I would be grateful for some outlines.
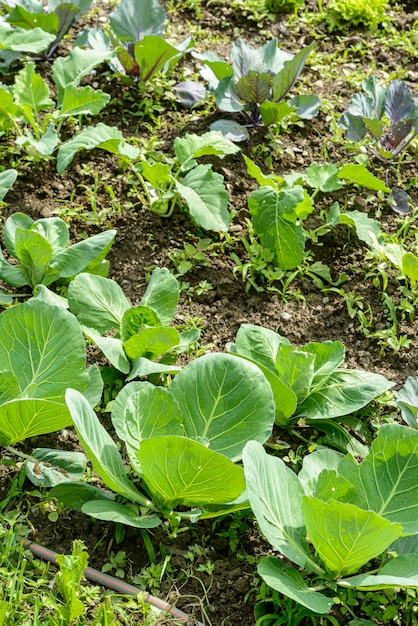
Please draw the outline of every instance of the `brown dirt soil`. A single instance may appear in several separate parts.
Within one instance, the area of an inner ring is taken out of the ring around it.
[[[238,238],[222,253],[222,237],[212,237],[220,244],[218,253],[209,255],[210,266],[197,266],[183,278],[193,287],[206,280],[214,287],[200,295],[182,295],[175,323],[198,317],[203,327],[202,345],[211,344],[213,350],[224,350],[243,322],[257,324],[276,330],[298,346],[309,341],[340,340],[345,344],[347,366],[381,373],[400,385],[418,370],[418,319],[401,323],[401,332],[411,340],[410,348],[395,354],[359,333],[356,322],[349,316],[343,299],[337,293],[323,293],[309,278],[298,277],[290,287],[300,298],[281,298],[278,293],[246,291],[244,282],[234,272],[233,252],[245,261],[247,256],[239,237],[247,236],[247,197],[257,184],[247,176],[241,154],[213,162],[215,170],[223,173],[231,198],[230,207],[235,213],[230,232]],[[111,266],[110,277],[118,281],[133,304],[139,302],[145,287],[145,277],[154,266],[174,268],[169,253],[208,235],[194,226],[186,215],[178,212],[168,219],[153,214],[139,203],[115,157],[99,151],[79,153],[64,175],[58,176],[53,160],[39,165],[29,163],[20,168],[18,180],[6,198],[8,205],[3,217],[20,210],[36,218],[59,214],[70,220],[73,240],[110,228],[117,228],[118,235],[109,256]],[[170,553],[175,586],[167,576],[154,594],[174,600],[180,608],[208,624],[237,626],[254,624],[253,564],[239,558],[240,553],[255,558],[269,549],[245,517],[237,523],[230,517],[214,523],[199,523],[170,539],[166,528],[156,530],[151,538],[157,551]],[[272,36],[278,37],[280,46],[295,51],[310,42],[316,33],[318,50],[341,57],[341,74],[333,78],[307,66],[300,80],[301,91],[312,91],[343,111],[352,93],[346,74],[356,71],[363,75],[372,63],[378,77],[384,77],[403,66],[406,80],[413,88],[418,76],[417,58],[400,49],[383,47],[379,41],[363,55],[359,45],[368,35],[353,33],[343,37],[327,34],[324,23],[315,30],[301,20],[290,32],[285,15],[272,20],[265,18],[260,25],[245,16],[239,3],[226,5],[204,0],[200,19],[180,3],[170,3],[177,8],[169,20],[178,41],[188,32],[188,23],[218,35],[219,54],[228,55],[230,34],[237,33],[258,46]],[[229,116],[215,111],[208,117],[177,107],[171,94],[150,86],[150,93],[164,109],[164,115],[154,111],[154,120],[134,89],[123,86],[105,70],[94,77],[114,98],[100,118],[103,122],[120,126],[125,134],[144,142],[157,135],[160,150],[171,153],[174,138],[189,132],[204,133],[213,120]],[[27,495],[34,540],[59,552],[69,552],[73,538],[83,538],[90,552],[90,565],[100,569],[111,551],[126,550],[130,574],[136,574],[150,562],[139,531],[127,528],[122,542],[116,544],[113,526],[71,511],[52,524],[34,495]],[[273,136],[264,129],[253,130],[249,141],[241,146],[242,152],[279,175],[306,168],[312,161],[342,163],[350,157],[330,131],[330,117],[325,109],[316,119]],[[363,296],[365,309],[370,304],[376,328],[386,321],[378,290],[365,278],[364,246],[342,226],[322,238],[319,245],[311,247],[312,258],[328,264],[335,279],[344,272],[349,276],[344,288]],[[345,189],[317,202],[317,211],[336,202],[380,217],[383,229],[390,232],[399,225],[399,218],[365,192]],[[25,442],[21,449],[60,446],[71,450],[79,444],[70,428],[68,433]],[[399,29],[410,30],[418,17],[414,1],[397,10],[393,21]],[[207,548],[207,555],[195,559],[192,577],[187,552],[193,543]],[[96,25],[108,12],[109,6],[98,1],[89,25]],[[93,211],[86,187],[98,181],[96,194],[97,212]],[[0,493],[6,495],[12,471],[4,465]],[[213,577],[195,570],[209,558],[214,565]],[[417,176],[416,161],[405,165],[403,172],[405,179]],[[197,49],[205,50],[205,34],[198,38]],[[189,59],[180,71],[187,73],[195,66]],[[237,546],[228,545],[228,531],[237,538]],[[118,205],[105,189],[111,183]],[[414,202],[418,204],[418,190],[411,189]],[[64,54],[69,48],[65,41],[58,52]],[[387,288],[396,299],[395,283]],[[306,7],[316,11],[316,4],[309,0]],[[200,606],[205,605],[207,623]],[[267,150],[256,148],[265,142]],[[373,163],[377,174],[380,165]]]

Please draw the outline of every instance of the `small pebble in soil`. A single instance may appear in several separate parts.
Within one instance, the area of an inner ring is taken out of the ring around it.
[[[284,311],[280,313],[280,318],[284,321],[290,321],[292,316],[291,315],[291,314],[285,311]]]

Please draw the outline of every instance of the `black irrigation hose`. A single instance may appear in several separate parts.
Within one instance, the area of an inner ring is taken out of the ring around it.
[[[101,585],[112,590],[126,595],[135,596],[139,593],[144,593],[145,601],[162,611],[168,612],[172,617],[182,621],[187,626],[205,626],[194,618],[189,617],[186,613],[174,607],[162,600],[144,592],[136,587],[116,578],[90,567],[84,568],[84,574],[87,580]],[[23,540],[24,546],[30,550],[35,555],[40,558],[55,564],[57,553],[29,540]]]

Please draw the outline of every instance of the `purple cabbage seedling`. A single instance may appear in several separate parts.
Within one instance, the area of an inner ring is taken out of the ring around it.
[[[338,125],[346,131],[348,139],[352,141],[362,141],[368,132],[372,137],[376,155],[386,166],[386,183],[388,187],[389,167],[395,163],[400,164],[407,148],[418,135],[418,100],[414,100],[408,86],[402,80],[393,80],[387,89],[377,83],[376,79],[373,75],[362,82],[363,93],[354,94],[347,110],[340,117]],[[393,193],[389,197],[389,202],[394,210],[400,213],[408,212],[409,196],[401,189],[393,189]]]
[[[81,46],[89,46],[96,50],[107,50],[111,55],[110,67],[119,74],[141,84],[146,82],[161,72],[168,72],[193,45],[191,37],[186,38],[182,43],[176,46],[166,41],[162,35],[166,19],[166,13],[163,7],[155,0],[122,0],[109,16],[110,26],[103,32],[99,29],[89,29],[80,34],[77,38],[76,43]]]
[[[224,61],[212,52],[193,55],[204,63],[200,75],[209,83],[209,91],[215,95],[216,103],[221,110],[229,112],[241,112],[245,115],[248,126],[253,127],[271,124],[277,122],[290,113],[296,112],[298,116],[304,119],[311,119],[317,115],[320,103],[318,97],[311,95],[301,95],[285,100],[300,75],[307,60],[315,45],[314,42],[294,55],[278,48],[276,38],[258,48],[254,48],[241,39],[233,44],[231,51],[231,65]],[[191,98],[196,105],[195,89],[190,97],[186,97],[193,83],[183,84],[179,98],[186,107]],[[229,121],[221,120],[224,125]]]

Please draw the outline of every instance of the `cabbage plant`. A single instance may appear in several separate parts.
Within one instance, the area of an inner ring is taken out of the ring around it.
[[[234,343],[228,344],[227,348],[231,353],[248,360],[257,365],[265,375],[272,388],[276,409],[275,423],[281,427],[288,427],[300,420],[329,434],[329,441],[332,445],[345,450],[347,447],[355,453],[363,453],[368,449],[334,421],[341,420],[368,440],[369,435],[364,425],[352,415],[392,387],[393,383],[381,375],[361,370],[353,370],[343,367],[345,356],[344,345],[338,341],[311,342],[299,347],[293,346],[289,340],[272,330],[252,324],[242,324],[238,332]]]
[[[164,8],[155,0],[122,0],[112,12],[109,17],[109,25],[102,31],[98,29],[89,29],[80,34],[76,40],[76,45],[91,47],[94,51],[107,50],[111,68],[119,74],[123,75],[142,86],[159,73],[167,73],[173,68],[186,52],[192,49],[193,43],[191,37],[186,38],[181,44],[175,45],[169,42],[163,37],[166,15]]]
[[[175,373],[180,370],[175,364],[177,355],[187,350],[191,344],[199,339],[200,331],[196,328],[181,333],[174,327],[170,326],[175,314],[180,292],[177,279],[165,268],[156,268],[152,274],[145,293],[139,305],[132,306],[120,287],[115,281],[103,277],[80,273],[69,286],[67,295],[69,308],[76,316],[86,336],[96,344],[114,367],[128,376],[128,380],[153,374]]]
[[[269,456],[258,442],[250,442],[245,446],[243,459],[249,500],[262,532],[280,556],[263,557],[258,566],[258,573],[269,586],[318,614],[326,614],[337,600],[339,591],[348,589],[370,591],[398,588],[418,588],[417,546],[416,537],[418,533],[418,431],[396,424],[385,424],[380,429],[366,457],[360,463],[352,454],[343,455],[335,451],[322,449],[305,456],[300,474],[294,473],[280,458]]]
[[[8,262],[0,249],[0,279],[9,285],[20,288],[27,285],[34,288],[38,285],[48,286],[57,281],[67,282],[80,272],[84,271],[107,274],[109,267],[109,263],[105,257],[113,243],[117,231],[113,230],[105,231],[69,246],[69,229],[65,222],[60,218],[53,217],[40,219],[35,221],[26,214],[18,212],[11,215],[6,221],[4,229],[4,245],[9,255],[18,261],[13,264]]]
[[[147,382],[133,382],[123,388],[115,401],[112,412],[112,422],[119,437],[124,441],[135,483],[128,475],[116,444],[100,423],[96,415],[80,393],[71,389],[67,391],[67,402],[78,435],[85,452],[107,489],[100,489],[82,482],[68,482],[55,487],[51,493],[69,507],[79,509],[95,518],[108,520],[142,528],[158,526],[165,517],[175,524],[181,518],[211,517],[248,506],[244,493],[245,483],[242,466],[238,465],[247,442],[253,440],[263,443],[270,437],[274,421],[274,403],[270,386],[263,374],[255,365],[230,355],[213,353],[203,356],[185,366],[168,388],[154,386]]]
[[[320,102],[315,95],[301,95],[285,100],[300,75],[307,60],[314,47],[314,42],[296,54],[292,54],[278,48],[277,40],[273,39],[259,48],[254,48],[240,38],[231,47],[231,64],[224,61],[213,52],[198,54],[194,52],[194,57],[205,63],[200,75],[209,83],[209,91],[215,95],[216,103],[221,110],[229,112],[243,112],[249,126],[268,125],[279,121],[285,116],[294,112],[301,118],[310,119],[318,113]],[[187,82],[179,94],[186,105],[189,100],[188,93],[194,90],[193,83]],[[221,123],[225,133],[229,130],[227,120],[220,120],[216,124]]]
[[[0,71],[4,72],[8,70],[12,62],[20,57],[21,53],[32,54],[41,54],[42,58],[50,59],[56,50],[60,42],[74,24],[90,7],[92,0],[73,0],[69,1],[51,0],[45,3],[38,0],[4,0],[1,4],[0,11],[3,15],[3,20],[0,24]]]

